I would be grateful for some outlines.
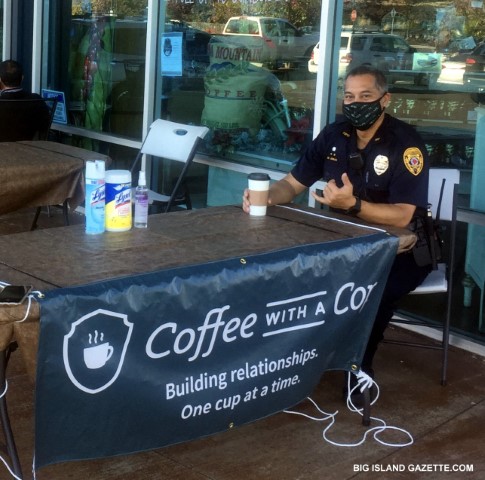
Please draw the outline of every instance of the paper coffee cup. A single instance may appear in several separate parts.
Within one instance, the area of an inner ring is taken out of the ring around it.
[[[268,175],[264,173],[255,172],[248,175],[249,200],[250,204],[250,209],[249,214],[255,216],[262,216],[266,215],[270,179]]]

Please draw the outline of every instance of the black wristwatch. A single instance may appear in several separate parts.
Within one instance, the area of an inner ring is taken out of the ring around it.
[[[356,200],[355,205],[346,210],[345,213],[351,215],[357,215],[361,210],[361,200],[360,198],[356,196],[355,198]]]

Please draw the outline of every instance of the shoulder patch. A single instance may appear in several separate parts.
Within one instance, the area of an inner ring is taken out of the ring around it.
[[[423,168],[424,164],[423,154],[419,148],[415,147],[411,147],[406,149],[403,155],[403,160],[406,167],[409,172],[416,176],[420,174]]]

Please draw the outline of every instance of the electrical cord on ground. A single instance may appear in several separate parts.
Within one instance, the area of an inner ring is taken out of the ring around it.
[[[379,418],[370,416],[371,420],[381,423],[381,425],[370,428],[366,431],[360,441],[353,443],[343,443],[334,441],[329,438],[327,434],[336,422],[336,418],[338,410],[333,413],[327,413],[320,408],[312,398],[306,397],[323,417],[315,417],[304,413],[291,410],[284,410],[285,413],[302,416],[313,421],[321,422],[330,420],[330,423],[322,432],[323,439],[328,443],[335,446],[346,447],[356,447],[362,445],[371,433],[375,441],[383,445],[393,447],[405,447],[413,444],[414,440],[411,434],[406,430],[399,427],[391,426],[387,425],[385,421]],[[375,403],[379,396],[379,387],[375,381],[363,371],[359,371],[355,375],[357,378],[357,383],[351,390],[350,385],[350,375],[348,375],[347,402],[347,406],[351,412],[357,413],[363,417],[363,409],[355,406],[352,401],[351,397],[355,390],[359,388],[362,393],[365,388],[370,388],[374,385],[377,390],[377,396],[372,400],[371,405]],[[400,443],[390,443],[384,441],[378,436],[386,431],[395,431],[400,432],[408,437],[408,441],[404,441]]]

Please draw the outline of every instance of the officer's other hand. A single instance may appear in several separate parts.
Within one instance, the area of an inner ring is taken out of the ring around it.
[[[249,190],[250,189],[246,188],[243,193],[242,200],[242,208],[244,212],[249,213],[250,207],[249,194]]]
[[[342,181],[342,187],[338,187],[334,179],[329,180],[324,188],[322,197],[318,195],[312,191],[312,195],[315,200],[323,204],[334,208],[346,210],[355,204],[355,199],[353,195],[353,185],[345,172],[341,177]]]

